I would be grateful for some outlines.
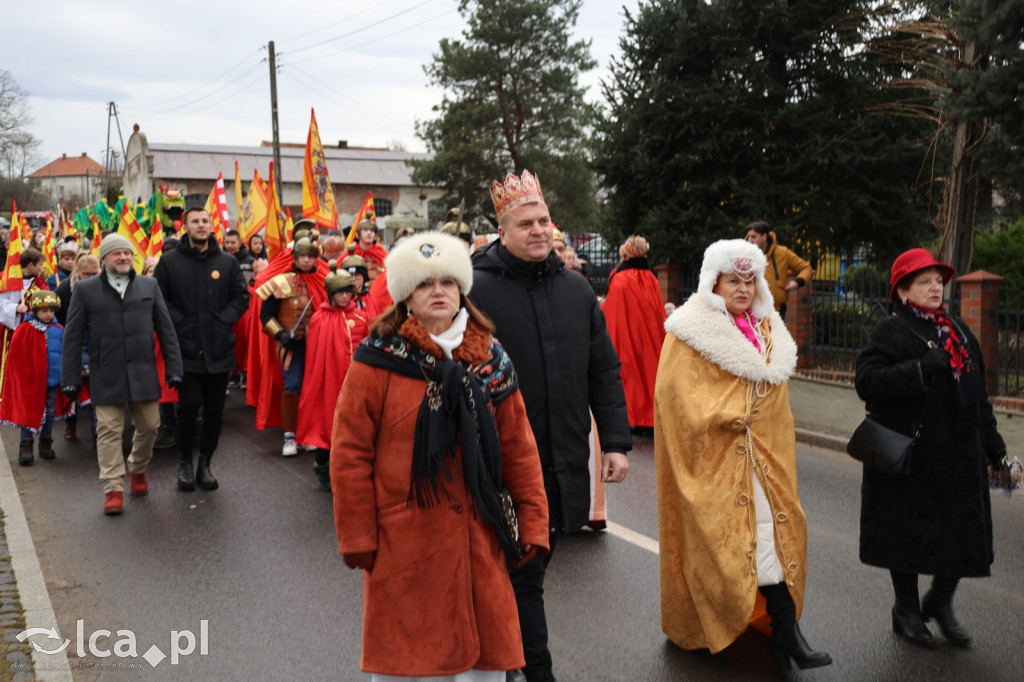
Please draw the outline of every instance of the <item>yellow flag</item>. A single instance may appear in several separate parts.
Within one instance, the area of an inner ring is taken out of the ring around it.
[[[146,232],[139,224],[127,200],[122,203],[122,215],[117,232],[129,240],[133,247],[133,265],[137,274],[141,274],[144,268],[144,262],[149,250],[149,238]]]
[[[328,173],[327,162],[321,142],[315,117],[315,112],[311,109],[311,118],[305,151],[302,193],[303,217],[315,220],[321,231],[337,230],[337,210],[334,196]]]

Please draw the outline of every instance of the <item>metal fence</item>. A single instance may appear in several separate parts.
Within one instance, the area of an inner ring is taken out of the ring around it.
[[[1024,312],[1024,290],[1000,289],[998,303],[994,311],[998,333],[995,358],[986,358],[986,371],[996,377],[997,395],[1016,397],[1024,396],[1024,367],[1022,367],[1022,341],[1024,341],[1024,321],[1021,316]]]
[[[811,363],[818,368],[836,371],[853,371],[856,357],[865,346],[873,327],[889,313],[889,285],[886,277],[872,271],[864,271],[857,277],[841,278],[836,281],[813,279],[808,301],[811,306],[814,332],[808,351]]]

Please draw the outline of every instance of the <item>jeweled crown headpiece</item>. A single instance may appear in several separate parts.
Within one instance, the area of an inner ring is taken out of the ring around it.
[[[753,280],[757,274],[754,268],[753,261],[749,258],[736,258],[732,260],[732,268],[731,273],[737,276],[745,282],[749,282]]]
[[[494,182],[490,192],[496,215],[499,221],[511,210],[519,206],[531,203],[544,202],[544,197],[538,179],[528,171],[524,170],[520,179],[513,173],[507,173],[503,186],[500,182]]]

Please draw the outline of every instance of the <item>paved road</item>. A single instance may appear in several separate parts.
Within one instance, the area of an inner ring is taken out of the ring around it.
[[[361,576],[343,566],[337,553],[329,495],[318,491],[311,471],[312,455],[280,458],[278,431],[253,432],[252,413],[235,393],[229,400],[225,436],[213,467],[222,484],[219,491],[185,494],[175,490],[176,454],[159,451],[150,470],[151,494],[142,500],[127,498],[124,516],[104,518],[95,460],[88,438],[70,446],[58,440],[58,459],[26,468],[16,466],[17,433],[5,427],[2,437],[13,467],[62,636],[73,640],[68,650],[76,681],[112,678],[104,663],[136,665],[114,679],[357,680],[361,625]],[[1023,665],[1020,621],[1024,611],[1024,501],[994,498],[997,561],[992,579],[967,581],[958,600],[959,614],[978,642],[970,653],[946,646],[932,652],[918,651],[894,639],[889,626],[890,590],[887,574],[857,562],[858,466],[844,455],[802,446],[799,451],[802,498],[809,518],[810,576],[802,627],[813,645],[830,652],[837,663],[829,668],[799,674],[817,680],[1017,680]],[[749,632],[720,659],[677,650],[660,632],[652,442],[639,439],[627,482],[611,491],[611,530],[570,537],[560,544],[550,570],[547,591],[556,672],[563,681],[774,679],[767,639]],[[79,618],[85,638],[100,628],[116,632],[100,649],[129,638],[116,630],[133,632],[139,658],[98,658],[75,635]],[[186,629],[199,638],[204,619],[207,623],[207,656],[196,652],[152,666],[140,657],[153,645],[170,655],[174,630],[180,648],[187,648]]]

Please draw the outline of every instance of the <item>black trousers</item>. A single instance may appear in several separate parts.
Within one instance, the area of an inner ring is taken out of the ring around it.
[[[552,671],[552,659],[548,646],[548,634],[543,596],[544,590],[543,586],[546,569],[553,555],[559,534],[553,531],[549,536],[550,552],[543,557],[536,559],[521,567],[516,567],[509,564],[508,568],[517,603],[524,651],[525,663],[523,670],[528,680],[540,677]]]
[[[222,426],[224,409],[229,373],[202,374],[186,372],[179,393],[179,404],[177,420],[177,440],[183,459],[191,459],[195,433],[196,420],[201,406],[202,409],[202,424],[199,441],[199,451],[203,454],[211,454],[216,450]]]

